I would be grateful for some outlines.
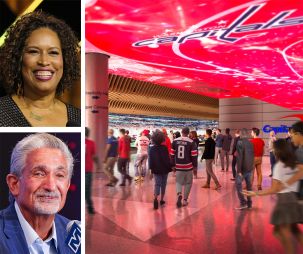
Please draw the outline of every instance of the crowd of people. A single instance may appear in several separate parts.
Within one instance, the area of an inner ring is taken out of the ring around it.
[[[213,180],[215,185],[214,190],[220,190],[222,187],[213,169],[213,165],[218,165],[219,159],[222,172],[229,172],[229,158],[232,154],[232,176],[231,180],[235,181],[235,185],[240,204],[237,210],[250,210],[252,206],[252,196],[259,196],[277,193],[278,201],[273,213],[271,223],[275,225],[275,232],[288,252],[292,253],[290,237],[293,233],[303,245],[303,237],[297,224],[303,221],[303,207],[298,200],[296,193],[299,189],[299,181],[303,176],[303,122],[299,122],[290,127],[287,139],[276,139],[274,131],[270,132],[268,142],[268,150],[270,158],[272,185],[270,189],[263,191],[262,180],[262,164],[265,151],[265,141],[259,137],[260,132],[258,128],[235,130],[233,139],[230,133],[230,129],[226,127],[225,134],[222,134],[220,129],[215,130],[207,129],[205,136],[205,147],[201,157],[201,162],[205,159],[206,182],[201,188],[210,188],[211,180]],[[197,177],[199,141],[196,131],[190,131],[188,127],[184,127],[180,132],[169,132],[165,129],[160,130],[156,129],[152,133],[148,130],[143,130],[135,143],[137,150],[134,166],[136,183],[143,182],[147,175],[154,179],[154,199],[153,206],[155,210],[161,206],[165,205],[165,191],[169,172],[173,172],[176,184],[176,204],[177,208],[188,205],[193,179]],[[108,132],[108,138],[103,169],[109,180],[108,187],[115,187],[118,181],[113,172],[116,161],[118,170],[123,178],[119,186],[125,186],[127,182],[131,186],[133,178],[129,174],[129,165],[131,153],[131,139],[125,129],[119,129],[119,138],[114,137],[114,132],[111,128]],[[257,176],[257,183],[256,188],[253,187],[255,171]],[[246,187],[243,191],[243,181],[245,181]]]

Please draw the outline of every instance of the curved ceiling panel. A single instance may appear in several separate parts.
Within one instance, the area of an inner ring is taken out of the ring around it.
[[[116,75],[109,74],[109,112],[112,113],[135,114],[159,116],[165,116],[198,119],[218,119],[218,99],[212,98],[175,89],[161,86],[150,82],[141,81]]]
[[[293,109],[302,109],[303,69],[303,1],[265,0],[246,1],[240,0],[229,1],[221,0],[190,0],[186,1],[170,0],[151,1],[147,0],[115,0],[111,1],[87,0],[86,13],[86,27],[87,51],[95,47],[111,55],[110,68],[111,73],[117,74],[191,92],[219,98],[247,96]]]

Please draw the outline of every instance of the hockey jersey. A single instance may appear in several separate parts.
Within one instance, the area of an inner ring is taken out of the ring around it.
[[[179,137],[173,141],[171,151],[171,156],[172,164],[176,169],[178,171],[188,171],[194,169],[192,168],[197,168],[198,150],[195,142],[189,138],[187,137]]]
[[[142,137],[138,137],[135,143],[136,147],[137,145],[138,151],[137,149],[137,154],[148,154],[148,149],[150,141],[147,136],[140,136]]]

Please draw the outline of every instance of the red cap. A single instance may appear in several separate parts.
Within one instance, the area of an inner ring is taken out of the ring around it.
[[[142,134],[143,133],[146,137],[148,135],[150,131],[148,130],[143,130]]]

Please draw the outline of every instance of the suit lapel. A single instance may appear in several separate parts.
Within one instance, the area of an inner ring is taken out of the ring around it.
[[[3,210],[3,233],[6,238],[7,246],[9,247],[10,253],[19,253],[30,254],[28,248],[24,234],[21,226],[19,222],[15,208],[12,203],[7,209]],[[55,218],[57,238],[57,244],[58,242],[57,250],[59,254],[71,254],[73,253],[68,247],[65,243],[65,239],[67,238],[66,223],[62,220],[56,215]]]
[[[66,237],[67,239],[67,234],[65,226],[63,222],[61,221],[60,220],[56,214],[55,219],[56,228],[57,238],[58,247],[57,249],[59,254],[68,254],[72,253],[68,248],[66,244],[65,243]]]
[[[4,234],[7,238],[7,242],[10,249],[15,251],[10,252],[12,253],[29,253],[28,247],[26,241],[22,228],[20,224],[13,204],[12,204],[4,211],[3,215],[4,221],[3,226],[3,230]]]

